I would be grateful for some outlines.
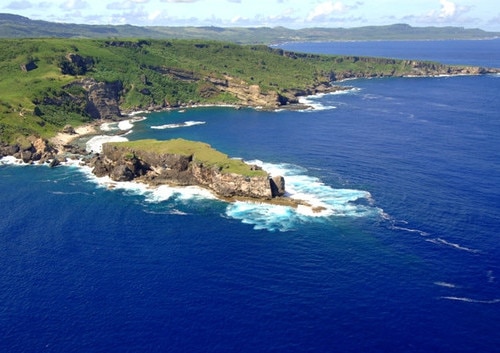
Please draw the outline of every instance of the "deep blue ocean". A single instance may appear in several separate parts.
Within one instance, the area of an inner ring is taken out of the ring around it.
[[[128,139],[149,138],[166,139],[179,137],[204,141],[229,155],[262,164],[272,174],[284,174],[289,192],[325,209],[318,215],[307,210],[245,203],[227,204],[196,188],[179,189],[164,187],[154,190],[128,183],[113,183],[91,177],[88,170],[75,166],[46,167],[0,164],[0,352],[499,352],[500,340],[500,75],[430,78],[394,78],[347,81],[341,84],[354,87],[347,92],[308,98],[316,110],[271,112],[225,107],[212,107],[148,114],[145,120],[132,122]],[[477,41],[301,43],[281,45],[288,49],[313,52],[438,60],[442,62],[500,67],[500,40]],[[106,126],[111,133],[121,126]]]

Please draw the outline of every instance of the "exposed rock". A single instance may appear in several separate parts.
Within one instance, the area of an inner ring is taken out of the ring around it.
[[[13,156],[17,153],[18,153],[20,149],[19,145],[11,145],[5,144],[1,146],[0,147],[0,156],[4,157],[5,156]]]
[[[33,60],[26,63],[20,65],[21,70],[25,72],[28,72],[37,69],[38,67],[34,61]]]
[[[93,166],[92,173],[98,177],[103,177],[110,174],[111,170],[111,166],[110,163],[106,163],[104,159],[97,155],[97,156],[90,160],[88,163],[92,168]]]
[[[139,150],[132,150],[128,148],[111,144],[104,144],[102,154],[93,158],[89,164],[93,167],[93,172],[97,177],[108,175],[115,181],[129,181],[136,178],[152,185],[168,184],[183,185],[197,185],[205,187],[213,191],[218,195],[225,198],[242,197],[255,199],[268,200],[276,196],[282,196],[284,192],[284,177],[276,177],[272,182],[266,174],[252,177],[239,174],[224,172],[221,167],[204,165],[200,162],[194,161],[192,155],[182,155]],[[274,192],[271,185],[274,185]],[[256,170],[260,168],[255,166]]]
[[[87,92],[87,101],[86,112],[91,117],[95,119],[110,119],[117,118],[121,116],[119,105],[119,97],[122,86],[121,82],[108,83],[102,82],[98,82],[93,79],[85,79],[80,82],[82,86]]]
[[[84,57],[80,55],[73,53],[69,53],[65,56],[65,60],[62,60],[60,63],[61,72],[64,74],[73,75],[84,75],[94,65],[94,61],[92,57]]]
[[[11,144],[13,145],[5,144],[0,145],[0,157],[9,156],[13,156],[16,158],[20,159],[25,163],[29,163],[38,162],[43,163],[50,159],[52,159],[57,152],[46,140],[32,136],[30,136],[23,139],[21,143]]]
[[[63,133],[69,134],[73,135],[77,133],[76,132],[74,128],[69,124],[67,124],[67,126],[66,124],[62,130]]]
[[[268,178],[267,176],[249,177],[241,175],[221,172],[218,168],[212,167],[207,167],[200,163],[191,163],[190,170],[194,178],[198,184],[205,186],[212,190],[217,194],[223,197],[230,197],[241,196],[262,199],[272,199],[272,194]]]
[[[285,195],[285,180],[283,176],[275,176],[270,179],[270,183],[272,195],[272,197],[276,197]]]
[[[49,166],[50,167],[52,168],[57,166],[60,165],[60,162],[58,158],[54,158],[50,161]]]
[[[129,181],[133,180],[135,176],[133,172],[129,169],[127,165],[119,164],[113,168],[110,174],[111,179],[115,181]]]
[[[25,150],[20,152],[20,158],[24,163],[28,163],[32,162],[33,152],[30,150]]]

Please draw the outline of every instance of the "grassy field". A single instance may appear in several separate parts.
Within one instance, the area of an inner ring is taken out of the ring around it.
[[[256,176],[267,176],[266,172],[262,170],[253,170],[249,165],[238,159],[231,159],[225,154],[214,149],[209,145],[203,142],[191,141],[179,138],[165,141],[151,140],[153,139],[110,143],[115,146],[124,147],[132,151],[140,151],[153,152],[159,154],[176,154],[186,156],[193,156],[194,161],[202,163],[207,167],[215,167],[220,168],[223,173],[233,173],[251,177]]]
[[[239,45],[226,42],[191,40],[156,40],[52,39],[0,39],[0,140],[11,142],[21,135],[52,136],[66,124],[79,125],[91,119],[85,112],[85,92],[80,88],[67,84],[85,77],[104,82],[121,82],[123,89],[120,93],[120,105],[122,109],[139,109],[164,103],[238,103],[238,99],[228,93],[217,90],[209,79],[223,79],[229,76],[246,85],[259,85],[262,92],[274,91],[279,93],[292,89],[304,89],[324,82],[328,83],[334,73],[343,71],[389,75],[409,73],[412,68],[402,61],[379,59],[361,60],[355,57],[305,55],[295,55],[261,45]],[[77,54],[89,62],[85,70],[73,67],[64,58],[70,53]],[[173,71],[191,75],[191,79],[183,79],[169,73]],[[37,65],[33,70],[23,71],[20,67],[29,63]]]

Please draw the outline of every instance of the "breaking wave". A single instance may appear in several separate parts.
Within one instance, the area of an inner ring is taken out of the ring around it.
[[[130,119],[124,120],[117,122],[109,122],[101,124],[100,127],[101,131],[107,132],[118,131],[127,131],[131,130],[134,126],[135,123],[141,121],[146,120],[146,117],[141,116],[137,116]]]
[[[289,206],[277,205],[265,203],[240,201],[227,204],[224,216],[239,220],[243,223],[253,225],[254,229],[264,229],[270,231],[279,231],[283,232],[295,229],[298,225],[338,217],[383,217],[383,210],[375,206],[370,193],[366,191],[350,189],[336,189],[326,185],[317,178],[306,174],[307,170],[298,166],[289,164],[274,164],[257,161],[248,161],[250,163],[259,165],[272,175],[281,175],[285,177],[288,197],[304,201],[305,205],[301,205],[296,208]],[[128,195],[143,195],[145,204],[160,204],[168,202],[168,207],[178,209],[178,205],[196,201],[219,200],[210,190],[195,186],[180,187],[164,185],[154,187],[138,182],[117,182],[107,177],[96,177],[88,166],[81,166],[77,160],[66,164],[75,166],[86,175],[88,179],[103,188],[120,191]],[[96,148],[97,142],[102,143],[113,136],[107,136],[105,140],[102,136],[91,145]],[[169,211],[168,214],[176,214]]]
[[[484,300],[480,300],[471,298],[463,297],[447,296],[443,296],[438,298],[443,299],[449,300],[466,302],[471,303],[492,304],[500,303],[500,299]]]
[[[111,142],[124,142],[129,140],[126,137],[122,136],[121,136],[98,135],[93,137],[86,143],[86,148],[87,152],[100,153],[102,152],[102,146],[104,143]]]
[[[228,217],[238,219],[247,224],[252,224],[255,229],[266,229],[270,231],[286,231],[294,229],[297,225],[317,219],[325,219],[335,217],[374,217],[383,216],[383,210],[375,206],[370,193],[362,190],[346,189],[336,189],[323,183],[318,178],[307,175],[307,170],[298,166],[289,164],[273,164],[260,161],[249,161],[249,163],[258,165],[271,174],[284,176],[286,181],[287,196],[299,200],[304,201],[305,205],[300,205],[296,208],[287,206],[248,202],[236,202],[228,205],[226,211]]]
[[[171,129],[184,127],[188,127],[192,126],[205,124],[207,122],[201,121],[184,121],[186,122],[179,123],[167,124],[156,126],[151,126],[151,129]]]
[[[353,88],[349,89],[341,90],[329,93],[320,93],[315,95],[311,95],[299,98],[299,103],[310,107],[301,111],[306,112],[322,110],[327,110],[336,109],[337,107],[333,105],[326,105],[322,103],[322,98],[326,96],[340,95],[353,93],[359,91],[359,88]]]
[[[441,245],[447,246],[455,249],[472,253],[480,253],[480,251],[475,249],[473,249],[459,245],[459,244],[449,242],[441,238],[437,238],[433,239],[426,239],[426,241],[436,244]]]
[[[0,165],[24,165],[25,163],[21,160],[13,156],[5,156],[0,158]]]

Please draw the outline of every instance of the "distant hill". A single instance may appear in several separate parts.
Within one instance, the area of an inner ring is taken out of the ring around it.
[[[267,27],[244,28],[240,27],[182,27],[152,26],[144,27],[128,25],[91,25],[47,22],[10,14],[0,14],[0,38],[39,38],[46,37],[69,38],[136,38],[159,39],[203,39],[228,41],[243,44],[268,44],[293,41],[330,41],[353,40],[398,40],[483,39],[500,37],[500,32],[489,32],[479,29],[470,29],[459,27],[415,27],[405,24],[396,24],[384,26],[370,26],[351,28],[308,28],[295,30],[282,27],[271,28]]]

